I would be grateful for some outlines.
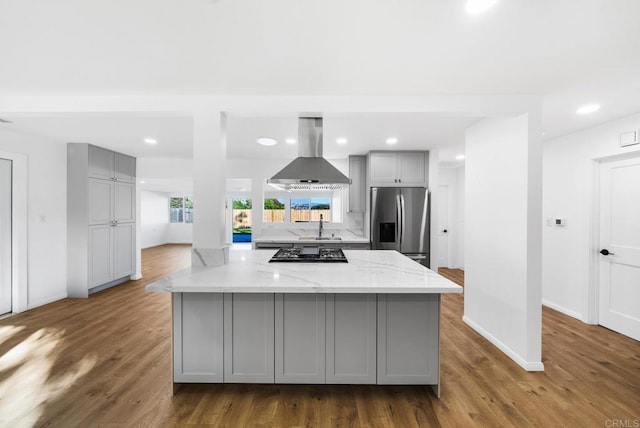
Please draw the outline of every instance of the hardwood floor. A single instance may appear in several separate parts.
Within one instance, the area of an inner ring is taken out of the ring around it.
[[[527,373],[462,322],[463,299],[461,295],[445,295],[442,300],[441,399],[436,399],[428,387],[398,386],[215,385],[191,385],[182,388],[176,396],[171,397],[170,324],[170,296],[165,293],[145,293],[144,284],[189,265],[190,246],[170,245],[143,250],[143,280],[129,282],[84,299],[67,299],[0,320],[0,426],[49,426],[56,427],[133,426],[275,426],[450,427],[473,426],[499,427],[503,426],[636,427],[640,426],[640,343],[598,326],[590,326],[552,310],[543,309],[543,360],[546,372]],[[439,272],[462,285],[464,272],[446,269]]]

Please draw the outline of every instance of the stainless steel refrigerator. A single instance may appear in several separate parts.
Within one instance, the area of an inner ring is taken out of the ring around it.
[[[429,190],[425,188],[382,188],[371,188],[371,233],[372,249],[383,249],[396,250],[425,266],[430,267],[430,219]]]

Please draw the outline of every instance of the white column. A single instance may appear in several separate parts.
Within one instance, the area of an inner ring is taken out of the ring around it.
[[[437,272],[439,256],[438,226],[439,226],[438,210],[437,208],[440,202],[438,197],[439,183],[439,149],[433,149],[429,151],[428,166],[428,186],[430,194],[430,204],[431,202],[430,212],[430,268]]]
[[[499,348],[525,369],[531,371],[544,370],[541,358],[541,190],[542,182],[540,126],[540,116],[538,111],[516,117],[485,119],[469,129],[466,134],[465,251],[465,290],[464,321]]]
[[[228,259],[228,248],[225,242],[225,204],[226,182],[226,117],[224,113],[219,111],[199,111],[194,114],[193,166],[194,210],[192,265],[196,266],[205,265],[218,265],[226,263]]]

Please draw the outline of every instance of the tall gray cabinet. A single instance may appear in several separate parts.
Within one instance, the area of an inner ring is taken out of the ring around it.
[[[128,280],[135,272],[136,200],[135,184],[136,168],[136,158],[88,144],[69,143],[67,147],[68,156],[67,195],[67,222],[68,282],[67,289],[69,297],[86,297],[91,293]]]

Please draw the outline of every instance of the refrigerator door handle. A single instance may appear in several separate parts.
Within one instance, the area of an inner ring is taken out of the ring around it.
[[[402,229],[403,227],[401,205],[401,195],[397,194],[396,197],[396,219],[397,217],[396,226],[397,246],[397,250],[401,252],[402,238]]]
[[[402,251],[403,240],[404,242],[405,228],[405,204],[404,195],[400,193],[400,202],[401,222],[400,245]]]

